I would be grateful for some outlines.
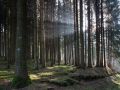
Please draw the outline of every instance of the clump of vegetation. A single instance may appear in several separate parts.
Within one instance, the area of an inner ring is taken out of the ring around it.
[[[59,78],[50,79],[49,82],[60,86],[69,86],[74,84],[78,84],[79,82],[78,81],[68,77],[57,77]]]
[[[57,75],[68,75],[68,74],[76,71],[76,67],[72,66],[60,65],[61,66],[48,67],[48,69],[54,71],[54,74]]]
[[[15,76],[14,79],[13,79],[11,84],[13,88],[22,88],[29,85],[30,83],[31,85],[31,79],[28,77],[27,79],[19,77],[20,76]]]

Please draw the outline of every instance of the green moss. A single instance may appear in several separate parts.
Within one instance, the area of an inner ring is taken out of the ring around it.
[[[31,79],[29,77],[25,79],[26,78],[22,78],[18,76],[15,76],[12,81],[12,87],[15,88],[22,88],[28,86],[30,83],[31,85]]]
[[[50,80],[49,82],[60,86],[68,86],[78,83],[78,81],[68,77],[63,77],[61,78],[55,78]]]
[[[75,72],[76,68],[72,66],[58,65],[60,66],[48,67],[48,70],[53,70],[55,72],[54,75],[68,75],[70,73]]]
[[[59,71],[68,73],[70,72],[73,72],[77,69],[73,66],[61,65],[58,66],[48,67],[49,70],[53,70],[57,72],[61,72]]]

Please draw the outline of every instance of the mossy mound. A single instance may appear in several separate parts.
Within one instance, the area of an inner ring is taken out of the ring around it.
[[[22,78],[18,76],[15,76],[12,81],[11,86],[14,88],[23,88],[29,85],[30,83],[31,85],[31,80],[28,76],[28,78]]]
[[[113,71],[109,68],[98,68],[96,67],[94,68],[80,69],[79,68],[76,72],[69,74],[70,77],[78,80],[84,79],[82,80],[90,80],[102,78],[109,76],[114,74],[114,72],[111,72]]]

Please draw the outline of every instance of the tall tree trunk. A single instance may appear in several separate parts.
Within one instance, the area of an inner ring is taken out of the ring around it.
[[[80,0],[80,37],[81,51],[81,63],[80,67],[85,68],[84,54],[84,40],[83,27],[83,0]]]
[[[38,56],[39,52],[38,54],[39,50],[38,46],[39,48],[38,44],[39,40],[38,42],[38,32],[39,26],[40,26],[38,22],[39,22],[39,18],[37,16],[39,13],[38,9],[39,11],[38,7],[39,9],[38,5],[39,7],[39,1],[37,0],[35,0],[34,4],[35,3],[34,5],[37,5],[33,7],[35,7],[35,11],[34,14],[35,12],[34,17],[34,36],[33,34],[34,38],[34,53],[35,67],[34,68],[38,70],[39,68],[39,54]]]
[[[75,65],[78,66],[79,66],[80,60],[79,54],[80,56],[79,49],[79,36],[78,23],[78,0],[74,0],[73,2],[74,6],[74,35],[75,47],[74,45],[75,49]]]
[[[90,0],[87,1],[88,9],[87,7],[88,13],[88,67],[90,67],[91,69],[92,65],[91,54],[91,30],[90,21],[91,23],[90,18],[90,14],[91,16],[90,11]]]
[[[26,0],[17,0],[17,25],[16,40],[16,50],[15,61],[16,59],[15,64],[16,68],[15,69],[15,73],[16,77],[18,77],[16,82],[18,85],[19,79],[20,78],[24,80],[23,83],[28,81],[29,77],[28,75],[27,64],[27,59],[25,55],[26,51],[26,34],[27,36],[26,27]],[[29,84],[27,83],[26,83],[25,86]],[[20,85],[17,86],[20,87]]]
[[[96,16],[95,14],[96,18],[96,55],[97,59],[96,57],[97,63],[96,62],[97,65],[95,66],[99,67],[100,65],[100,32],[99,31],[100,27],[99,22],[100,22],[99,17],[99,0],[95,0],[95,8]]]

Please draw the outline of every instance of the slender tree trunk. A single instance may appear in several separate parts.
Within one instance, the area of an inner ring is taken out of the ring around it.
[[[80,37],[81,51],[81,63],[80,67],[85,68],[84,54],[84,40],[83,27],[83,0],[80,0]]]
[[[97,67],[101,66],[100,65],[100,57],[99,59],[100,55],[100,32],[99,31],[100,27],[99,22],[100,22],[99,17],[99,0],[95,0],[95,5],[96,19],[96,55],[97,59],[96,57],[97,63]]]
[[[75,65],[78,66],[79,66],[80,60],[80,56],[79,58],[80,53],[79,52],[79,37],[78,24],[78,0],[74,0],[73,2],[74,6],[74,35],[75,47],[74,45],[75,49]]]
[[[91,69],[92,65],[91,54],[91,32],[90,19],[90,14],[91,16],[90,11],[90,0],[87,1],[88,9],[87,7],[88,11],[88,67],[90,67]]]
[[[38,43],[38,35],[39,23],[38,24],[39,20],[38,22],[39,18],[37,18],[37,14],[39,14],[38,8],[39,4],[38,6],[39,2],[38,0],[34,0],[36,1],[34,2],[36,6],[35,5],[35,9],[34,22],[34,53],[35,67],[34,68],[38,70],[39,68],[39,63],[38,50],[39,52]]]

